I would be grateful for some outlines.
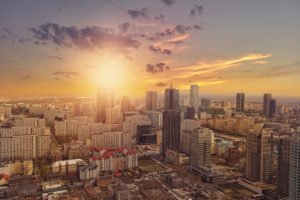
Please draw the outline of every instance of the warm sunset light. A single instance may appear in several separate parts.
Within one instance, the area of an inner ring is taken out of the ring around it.
[[[300,200],[300,34],[300,0],[25,0],[0,0],[0,199],[87,200],[187,200],[239,200],[243,199]]]

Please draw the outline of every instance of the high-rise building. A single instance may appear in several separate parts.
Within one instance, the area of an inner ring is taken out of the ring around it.
[[[244,112],[244,105],[245,97],[244,93],[237,93],[236,96],[236,112]]]
[[[270,116],[271,116],[276,113],[276,100],[275,99],[271,99],[270,104]]]
[[[272,154],[271,135],[272,131],[269,129],[261,129],[263,130],[259,131],[252,130],[247,133],[247,145],[246,154],[246,176],[249,180],[258,182],[269,183],[272,181]]]
[[[191,135],[190,154],[190,170],[198,170],[202,167],[206,167],[210,165],[211,155],[211,138],[212,136],[210,130],[206,128],[198,128],[193,131]]]
[[[196,109],[194,110],[198,110],[199,104],[199,89],[198,85],[191,85],[190,88],[190,106],[194,108]]]
[[[263,112],[264,116],[269,118],[270,116],[271,118],[270,107],[270,103],[272,98],[272,94],[264,94],[263,99]]]
[[[122,96],[121,103],[121,111],[122,113],[127,112],[134,110],[133,107],[133,106],[130,101],[129,97],[125,96],[123,98]]]
[[[289,199],[292,200],[296,200],[300,199],[300,154],[300,135],[298,132],[296,135],[291,138],[290,147],[290,167],[289,169],[290,171],[289,176],[290,174],[289,181]]]
[[[204,108],[209,108],[210,106],[210,100],[208,99],[201,99],[201,107]]]
[[[150,111],[151,110],[156,110],[157,108],[157,92],[153,91],[148,91],[146,94],[146,110]]]
[[[179,110],[179,90],[175,89],[171,87],[171,88],[166,89],[165,92],[165,108],[163,114],[163,120],[162,141],[162,154],[165,155],[165,151],[168,150],[172,150],[178,152],[180,151],[180,128],[181,114]]]
[[[113,91],[112,89],[104,88],[100,88],[98,89],[97,98],[97,112],[96,121],[99,122],[106,123],[106,109],[109,108],[113,108],[114,106],[114,98]]]
[[[283,136],[279,139],[278,148],[278,168],[277,181],[277,185],[278,193],[282,196],[287,197],[289,194],[289,185],[290,157],[290,136],[286,135],[284,136]]]
[[[179,90],[174,88],[173,89],[171,85],[171,88],[166,89],[165,92],[164,111],[165,110],[175,110],[179,109]]]

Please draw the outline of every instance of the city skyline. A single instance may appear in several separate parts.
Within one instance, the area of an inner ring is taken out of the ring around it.
[[[216,1],[150,1],[91,1],[84,2],[76,1],[31,1],[26,2],[8,1],[0,1],[0,39],[1,59],[0,88],[2,97],[74,95],[72,96],[86,96],[95,95],[98,87],[113,87],[120,95],[144,96],[145,91],[154,90],[162,93],[171,83],[180,90],[188,90],[191,84],[199,85],[200,93],[226,95],[243,91],[249,96],[253,95],[260,96],[264,93],[271,93],[275,96],[300,97],[300,93],[294,88],[299,82],[299,40],[298,35],[300,28],[296,25],[300,15],[300,3],[294,0],[282,1],[257,1],[245,2],[230,0],[221,3]]]

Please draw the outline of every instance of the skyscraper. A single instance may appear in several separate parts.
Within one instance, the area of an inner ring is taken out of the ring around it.
[[[195,108],[195,110],[198,110],[199,104],[199,89],[198,85],[191,85],[190,88],[190,106]]]
[[[244,93],[237,93],[236,96],[236,112],[244,112],[244,103],[245,97]]]
[[[300,199],[300,154],[300,135],[298,132],[296,135],[291,138],[290,149],[290,169],[289,167],[290,172],[289,183],[289,199],[292,200],[296,200]]]
[[[211,151],[211,138],[212,136],[210,130],[206,128],[198,128],[193,131],[191,135],[190,154],[190,169],[193,170],[197,170],[201,167],[205,167],[210,165]]]
[[[264,116],[268,118],[271,117],[270,108],[270,103],[272,98],[272,94],[264,94],[263,99],[263,112]]]
[[[165,92],[164,111],[165,110],[173,110],[171,109],[175,110],[179,109],[179,91],[178,89],[172,88],[172,85],[171,88],[166,89]]]
[[[148,91],[146,94],[146,110],[150,111],[151,110],[156,110],[157,108],[157,92],[153,91]]]
[[[286,197],[289,195],[289,185],[290,157],[290,136],[286,135],[284,136],[283,136],[279,139],[278,150],[278,168],[277,183],[278,193],[283,196]]]
[[[96,121],[99,122],[106,123],[106,109],[109,108],[113,108],[114,106],[114,99],[113,90],[108,88],[98,88],[96,104],[97,112]]]
[[[276,100],[275,99],[271,99],[270,102],[270,116],[271,116],[276,113]]]
[[[178,152],[180,151],[180,128],[181,114],[179,110],[179,90],[175,89],[171,87],[171,88],[165,90],[165,108],[163,114],[163,120],[162,141],[162,154],[165,155],[165,151],[168,150],[172,150]]]
[[[271,134],[271,130],[269,129],[263,129],[259,132],[252,130],[247,133],[247,137],[246,162],[246,178],[247,178],[252,181],[267,183],[270,183],[272,179],[272,155]]]

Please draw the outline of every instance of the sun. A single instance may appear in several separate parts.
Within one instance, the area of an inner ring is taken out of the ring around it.
[[[125,72],[124,67],[120,61],[118,60],[110,59],[101,63],[97,68],[96,74],[95,75],[96,79],[97,87],[114,88],[118,88],[122,86],[122,85],[125,81]]]

